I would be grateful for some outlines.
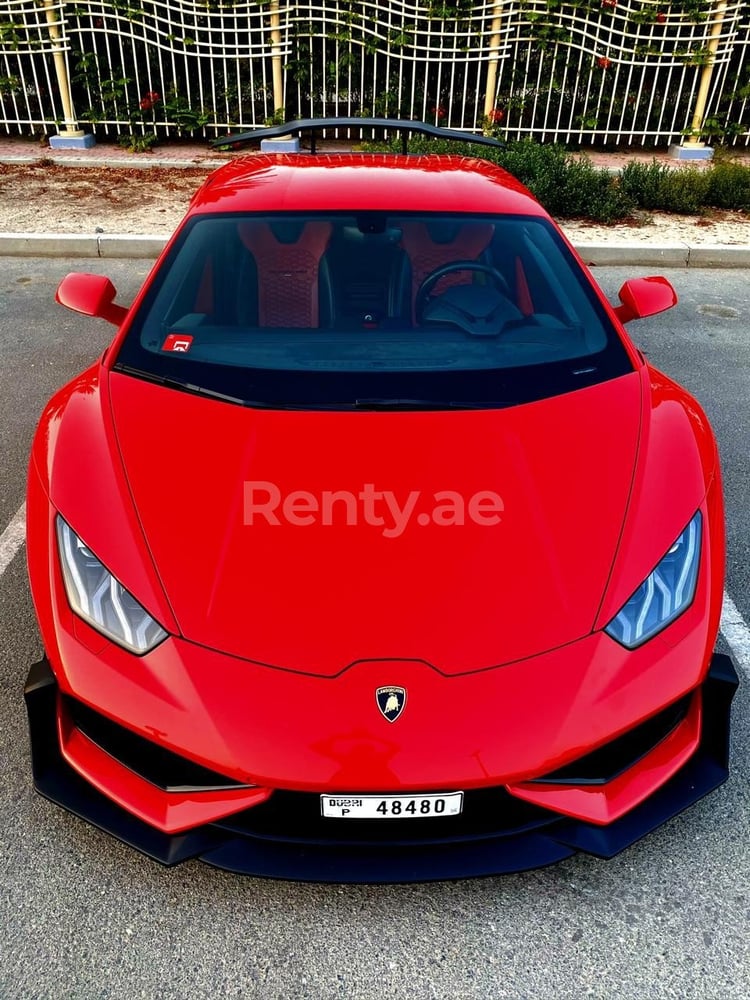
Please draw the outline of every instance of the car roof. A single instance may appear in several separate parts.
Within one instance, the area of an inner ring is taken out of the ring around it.
[[[485,160],[467,157],[441,155],[349,154],[259,154],[240,157],[211,174],[191,203],[191,213],[266,211],[344,211],[348,210],[425,211],[518,214],[547,217],[547,213],[520,182],[499,167]]]

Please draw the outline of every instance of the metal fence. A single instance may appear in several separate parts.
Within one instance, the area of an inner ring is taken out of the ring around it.
[[[254,127],[278,116],[383,115],[417,118],[465,130],[491,129],[509,136],[584,143],[666,144],[692,132],[734,143],[750,143],[750,3],[725,0],[572,0],[307,0],[297,3],[266,0],[0,0],[0,120],[7,133],[31,133],[81,125],[103,136],[126,134],[217,135],[230,129]]]

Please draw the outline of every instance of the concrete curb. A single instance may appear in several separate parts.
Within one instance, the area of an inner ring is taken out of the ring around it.
[[[34,233],[0,233],[0,256],[87,258],[121,258],[154,259],[160,254],[167,242],[168,237],[158,236],[119,234],[97,234],[85,235]]]
[[[126,258],[155,259],[162,252],[168,241],[169,237],[159,236],[116,234],[100,234],[97,239],[98,248],[100,257],[113,258]]]
[[[685,243],[655,245],[612,242],[608,244],[598,244],[576,243],[576,249],[588,264],[602,266],[626,265],[667,268],[750,268],[750,245],[737,246],[723,245],[703,245],[691,246]]]
[[[689,266],[703,268],[750,268],[750,245],[731,247],[722,246],[702,245],[690,249]]]
[[[600,266],[621,265],[655,266],[664,268],[689,267],[691,247],[684,243],[670,243],[658,245],[631,242],[593,243],[573,241],[577,251],[587,264]]]
[[[702,245],[692,247],[685,243],[656,245],[624,242],[598,243],[581,242],[573,244],[585,263],[594,266],[637,266],[663,268],[750,268],[750,246]],[[155,235],[103,234],[80,235],[35,233],[0,233],[0,256],[83,258],[110,258],[155,259],[166,245],[168,237]]]
[[[677,243],[657,245],[638,243],[616,242],[601,244],[580,242],[573,245],[587,264],[602,266],[626,265],[667,268],[750,268],[750,245],[701,245],[691,246],[686,243]]]

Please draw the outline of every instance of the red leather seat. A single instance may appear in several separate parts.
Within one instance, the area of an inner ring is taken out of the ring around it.
[[[256,263],[258,278],[258,324],[263,327],[287,327],[316,328],[319,324],[319,303],[318,280],[320,260],[328,245],[332,228],[330,222],[312,221],[301,224],[291,223],[270,224],[263,222],[247,221],[239,224],[239,235],[246,248],[252,253]]]

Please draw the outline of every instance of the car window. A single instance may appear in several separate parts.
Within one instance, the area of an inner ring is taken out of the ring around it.
[[[363,399],[421,400],[448,403],[516,402],[574,389],[587,374],[590,381],[621,375],[630,368],[624,348],[584,274],[552,226],[543,218],[515,216],[419,215],[364,212],[357,214],[200,215],[190,222],[155,277],[118,357],[119,367],[204,387],[242,401],[275,404],[349,405]]]

